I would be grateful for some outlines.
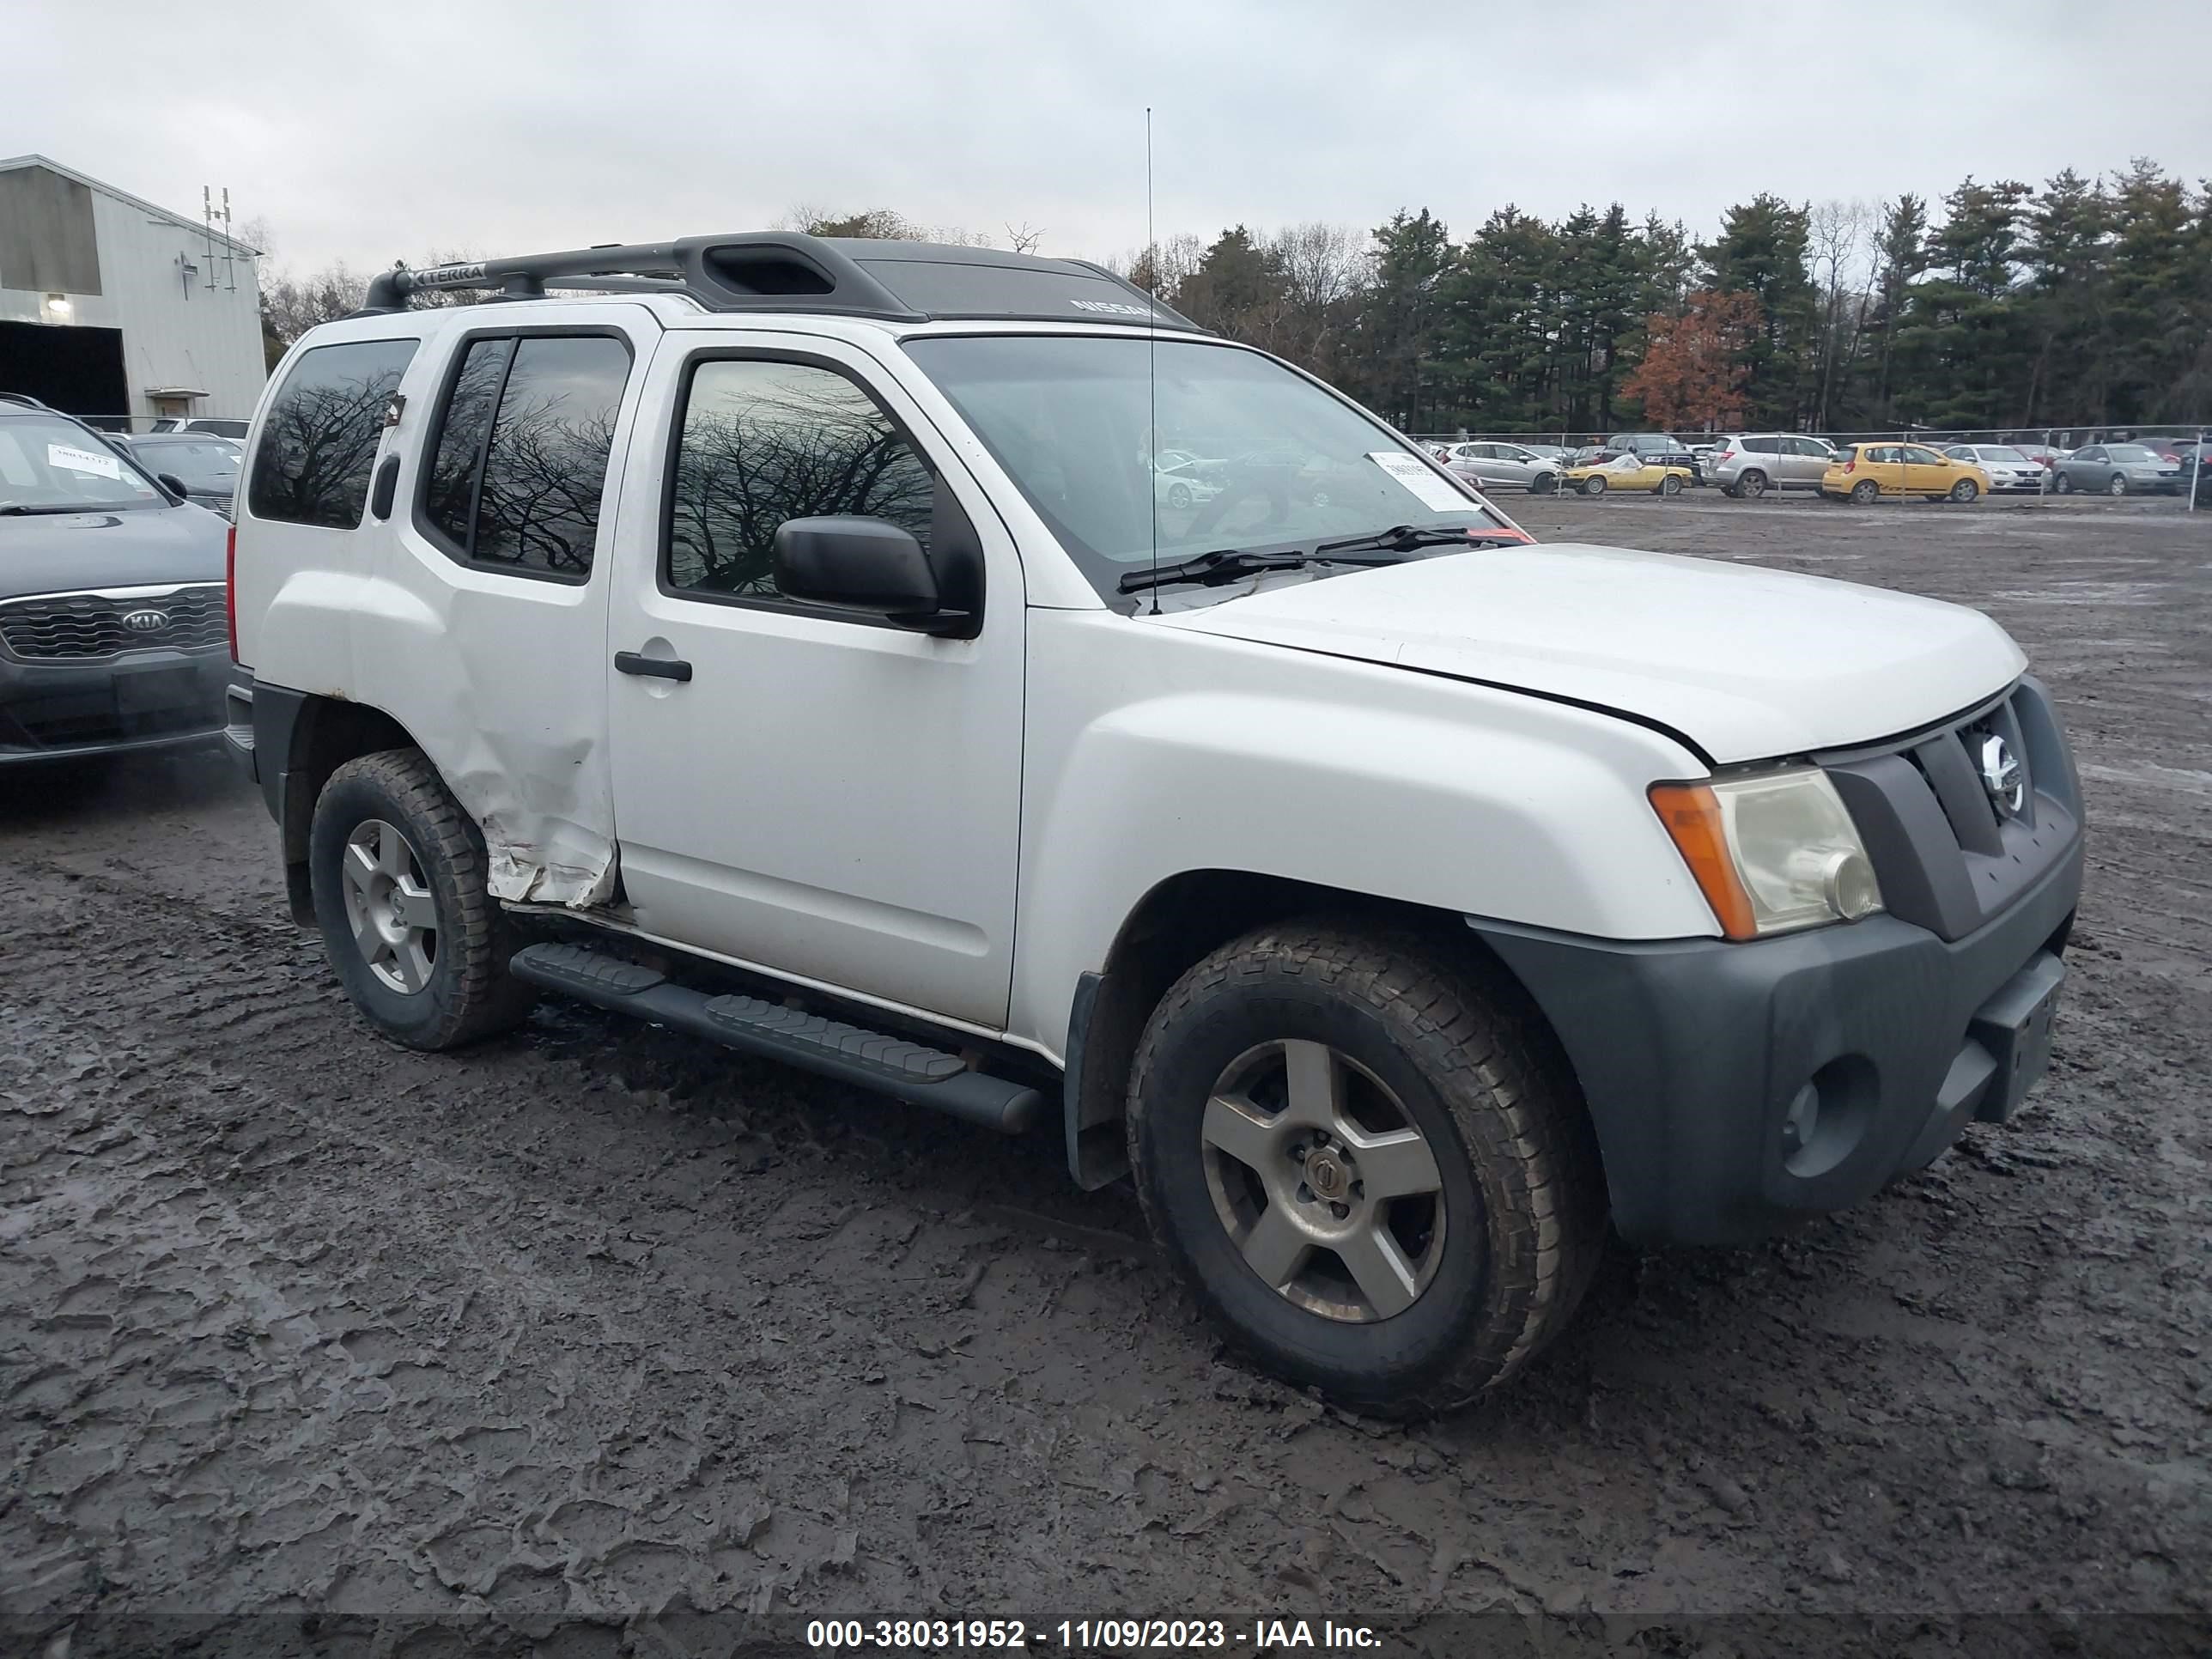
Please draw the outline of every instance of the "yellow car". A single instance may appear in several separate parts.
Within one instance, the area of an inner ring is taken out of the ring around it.
[[[1596,464],[1564,469],[1561,487],[1576,489],[1586,495],[1598,495],[1610,489],[1643,490],[1674,497],[1695,481],[1690,468],[1653,464],[1630,452]]]
[[[1991,477],[1979,464],[1954,460],[1927,447],[1911,444],[1863,442],[1839,448],[1835,460],[1824,471],[1819,492],[1827,498],[1865,504],[1886,496],[1923,495],[1930,499],[1970,503],[1992,489]]]

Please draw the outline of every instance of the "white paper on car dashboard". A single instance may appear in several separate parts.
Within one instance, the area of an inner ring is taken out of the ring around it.
[[[1398,452],[1370,452],[1367,457],[1433,512],[1470,512],[1478,510],[1477,503],[1448,480],[1411,455]]]
[[[122,463],[112,457],[106,457],[71,446],[48,444],[48,465],[68,471],[101,477],[120,482],[124,477]]]

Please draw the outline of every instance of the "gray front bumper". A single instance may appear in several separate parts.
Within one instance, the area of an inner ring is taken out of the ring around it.
[[[1745,945],[1705,939],[1633,944],[1599,940],[1473,919],[1469,922],[1530,991],[1559,1037],[1581,1082],[1599,1138],[1616,1226],[1636,1243],[1740,1244],[1817,1213],[1849,1207],[1941,1153],[1976,1115],[2000,1118],[2016,1099],[2005,1074],[2015,1056],[2001,1030],[2053,976],[2081,890],[2082,848],[2078,836],[2050,870],[1984,927],[1954,941],[1890,915]],[[1814,1155],[1796,1148],[1785,1126],[1807,1083],[1814,1082],[1823,1109]]]
[[[204,742],[219,735],[224,725],[224,688],[230,667],[226,651],[219,648],[135,650],[104,659],[25,661],[0,654],[0,765],[80,757]]]

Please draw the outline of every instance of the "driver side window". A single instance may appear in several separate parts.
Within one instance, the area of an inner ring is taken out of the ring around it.
[[[785,603],[775,585],[772,552],[775,532],[787,520],[821,515],[857,515],[886,520],[929,546],[935,489],[934,477],[903,432],[866,391],[839,372],[814,364],[757,359],[710,359],[696,364],[685,394],[669,500],[663,573],[669,587],[712,594]]]

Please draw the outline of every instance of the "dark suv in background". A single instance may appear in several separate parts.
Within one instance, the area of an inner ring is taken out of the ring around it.
[[[227,526],[218,516],[191,502],[179,479],[150,473],[88,425],[21,395],[0,393],[0,771],[15,764],[204,741],[221,734],[228,659],[225,583]]]
[[[1632,453],[1650,465],[1686,468],[1692,472],[1694,482],[1700,484],[1708,482],[1698,459],[1688,446],[1669,435],[1658,433],[1614,434],[1607,440],[1606,449],[1616,453]]]

